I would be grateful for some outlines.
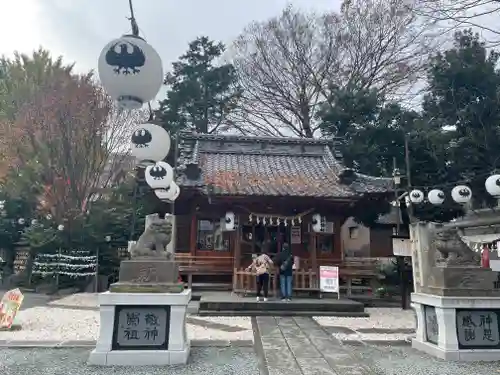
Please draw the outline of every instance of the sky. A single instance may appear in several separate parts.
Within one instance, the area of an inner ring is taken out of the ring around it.
[[[111,40],[130,31],[128,0],[2,0],[2,22],[0,22],[0,32],[3,37],[0,46],[0,54],[11,55],[15,50],[25,53],[29,53],[41,46],[50,51],[54,57],[62,56],[66,63],[76,62],[76,70],[83,72],[96,68],[97,60],[102,48]],[[339,9],[341,0],[256,0],[246,1],[224,0],[134,0],[135,15],[139,25],[141,34],[159,53],[163,61],[164,67],[167,71],[170,64],[186,51],[189,42],[199,36],[206,35],[213,39],[229,43],[241,33],[245,26],[254,21],[263,21],[278,14],[289,2],[298,8],[322,11]]]

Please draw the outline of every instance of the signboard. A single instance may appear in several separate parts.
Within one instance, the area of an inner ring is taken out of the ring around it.
[[[499,320],[500,310],[473,310],[457,309],[456,314],[457,336],[459,349],[500,349],[500,333]]]
[[[5,293],[0,302],[0,328],[5,328],[10,329],[14,321],[16,315],[19,310],[24,298],[23,294],[21,293],[20,289],[16,288],[17,289],[10,290]]]
[[[335,266],[320,266],[319,270],[320,274],[320,292],[339,293],[339,268]]]
[[[168,341],[170,318],[170,306],[117,306],[115,313],[115,327],[113,337],[113,350],[139,350],[143,349],[152,350],[159,349],[168,350]]]
[[[295,226],[291,227],[291,244],[301,244],[301,227],[299,226]]]
[[[407,238],[401,238],[393,237],[392,240],[393,250],[393,254],[396,256],[404,256],[411,257],[412,255],[412,251],[411,240]]]
[[[427,341],[436,345],[438,344],[439,328],[435,308],[434,306],[424,306],[425,321],[425,325]]]

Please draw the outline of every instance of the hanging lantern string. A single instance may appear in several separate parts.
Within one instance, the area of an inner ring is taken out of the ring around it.
[[[425,190],[429,190],[433,189],[440,188],[452,187],[458,185],[465,185],[469,184],[473,181],[471,180],[476,180],[482,178],[486,178],[492,175],[491,171],[489,172],[485,172],[477,176],[473,179],[467,179],[444,183],[438,184],[433,185],[432,187],[426,186],[413,185],[411,188],[412,190],[416,189]]]
[[[135,14],[133,6],[133,1],[129,0],[130,15],[127,19],[130,21],[132,30],[132,35],[139,37],[139,29],[137,21],[135,17]],[[149,114],[148,122],[150,122],[154,120],[154,112],[153,110],[150,102],[148,102],[148,106]]]
[[[132,34],[137,37],[139,36],[139,29],[135,16],[132,0],[129,0],[130,16],[128,19],[130,21],[132,29]]]

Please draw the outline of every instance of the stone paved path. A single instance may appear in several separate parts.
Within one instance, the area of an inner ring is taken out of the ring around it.
[[[336,339],[329,334],[311,318],[303,317],[256,317],[258,333],[262,345],[261,349],[265,358],[269,375],[377,375],[361,359],[353,354]]]

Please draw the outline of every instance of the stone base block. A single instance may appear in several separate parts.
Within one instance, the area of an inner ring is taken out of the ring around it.
[[[113,366],[127,366],[170,365],[187,363],[190,352],[190,342],[187,337],[186,324],[187,307],[191,297],[191,289],[186,289],[179,293],[119,293],[107,292],[99,294],[100,316],[100,330],[96,348],[91,352],[88,363],[92,365]]]
[[[181,293],[184,289],[184,283],[176,282],[178,283],[136,283],[122,282],[118,282],[110,285],[110,292],[117,293]]]
[[[466,297],[491,296],[500,296],[500,291],[493,288],[494,283],[497,279],[497,273],[485,268],[477,267],[466,267],[451,266],[447,267],[433,267],[427,289],[429,294],[433,294],[443,296],[462,296]]]
[[[500,297],[464,297],[460,296],[446,297],[420,293],[412,293],[412,305],[417,315],[417,331],[416,336],[412,341],[412,347],[428,354],[445,360],[462,361],[500,361]]]
[[[190,353],[190,346],[186,346],[183,350],[172,351],[152,350],[113,351],[105,353],[96,351],[95,348],[91,353],[88,362],[90,365],[109,366],[157,366],[180,365],[187,363]]]
[[[136,258],[138,259],[125,260],[120,263],[119,280],[121,282],[150,284],[161,283],[177,283],[179,276],[179,268],[177,263],[163,258]]]

